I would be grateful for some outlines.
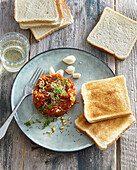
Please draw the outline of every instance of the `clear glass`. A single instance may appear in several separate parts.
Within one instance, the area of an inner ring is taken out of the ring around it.
[[[30,45],[28,39],[23,35],[19,33],[13,32],[9,32],[0,37],[0,55],[1,61],[5,69],[10,72],[15,72],[19,71],[20,68],[24,65],[27,60],[28,54],[29,56]]]

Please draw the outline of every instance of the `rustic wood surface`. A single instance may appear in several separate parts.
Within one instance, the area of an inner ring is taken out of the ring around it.
[[[137,45],[136,43],[129,57],[124,61],[119,61],[112,56],[94,47],[87,43],[86,38],[99,19],[101,13],[106,5],[125,15],[137,21],[137,0],[70,0],[66,0],[67,5],[70,7],[75,22],[71,25],[50,35],[37,43],[29,30],[25,31],[21,30],[14,19],[14,0],[0,0],[0,36],[5,33],[14,31],[19,32],[27,36],[30,42],[31,46],[29,59],[33,57],[37,54],[46,50],[61,47],[73,47],[83,49],[92,53],[107,63],[116,74],[117,75],[124,74],[127,80],[127,85],[133,114],[137,117],[136,113],[137,107]],[[13,120],[5,137],[0,142],[0,170],[49,170],[53,169],[62,170],[90,170],[108,170],[112,169],[133,170],[137,170],[137,135],[136,137],[137,129],[137,124],[135,124],[126,132],[122,135],[120,139],[107,149],[104,151],[99,150],[95,145],[84,150],[70,153],[61,153],[48,150],[40,147],[28,139],[21,131],[14,120]],[[13,81],[16,74],[10,73],[5,70],[0,62],[0,127],[11,113],[10,102],[10,95]]]

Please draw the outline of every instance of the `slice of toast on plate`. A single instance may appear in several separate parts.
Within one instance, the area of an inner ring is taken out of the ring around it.
[[[105,79],[88,82],[82,85],[81,93],[83,98],[84,104],[84,113],[85,117],[89,123],[91,123],[114,118],[123,117],[131,114],[131,110],[130,103],[126,86],[126,82],[124,76],[118,76],[114,77]]]
[[[99,149],[103,150],[107,148],[107,147],[111,145],[127,130],[132,124],[136,122],[136,120],[134,116],[133,115],[129,115],[125,116],[125,117],[108,120],[100,121],[102,122],[91,123],[87,122],[87,121],[85,118],[83,113],[78,116],[78,117],[75,121],[75,126],[81,131],[87,134],[95,143]]]

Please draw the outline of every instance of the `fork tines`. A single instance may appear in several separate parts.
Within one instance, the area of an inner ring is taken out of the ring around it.
[[[45,71],[41,68],[37,67],[37,69],[36,69],[28,83],[33,85],[34,86],[38,80],[43,74],[44,76]]]

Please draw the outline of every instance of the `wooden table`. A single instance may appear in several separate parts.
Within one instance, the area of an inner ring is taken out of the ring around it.
[[[33,57],[37,54],[46,50],[61,47],[73,47],[85,50],[94,54],[104,61],[109,65],[116,75],[125,75],[133,114],[137,117],[136,113],[137,107],[137,42],[129,56],[124,62],[117,59],[105,52],[101,51],[87,43],[86,38],[99,19],[100,15],[105,7],[108,6],[124,15],[136,20],[137,20],[137,0],[66,0],[67,5],[70,7],[74,20],[73,24],[61,30],[50,35],[39,42],[36,41],[30,31],[24,31],[20,29],[18,24],[14,19],[14,0],[0,0],[0,36],[5,33],[14,31],[19,32],[28,37],[31,45],[29,59]],[[70,153],[61,153],[48,150],[40,147],[29,140],[21,131],[14,120],[13,120],[5,137],[0,142],[0,170],[51,170],[49,169],[66,170],[70,169],[73,170],[87,170],[91,169],[96,170],[108,170],[112,169],[133,170],[137,170],[137,123],[133,125],[130,129],[123,134],[120,139],[107,149],[103,151],[99,150],[95,145],[84,150]],[[7,72],[0,63],[0,127],[11,113],[10,102],[10,95],[13,81],[16,74]]]

